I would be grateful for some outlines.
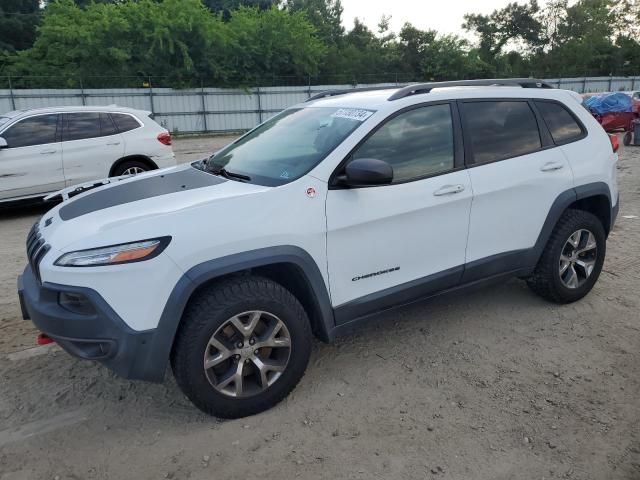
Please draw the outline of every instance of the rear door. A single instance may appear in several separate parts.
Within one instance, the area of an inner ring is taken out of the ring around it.
[[[43,194],[58,190],[64,187],[64,178],[62,160],[62,151],[59,139],[59,114],[44,114],[25,118],[7,127],[0,135],[7,143],[7,147],[0,149],[0,199],[5,199]]]
[[[459,101],[464,131],[466,159],[474,194],[469,227],[469,239],[467,249],[467,262],[463,282],[471,281],[494,274],[515,270],[526,265],[528,251],[534,246],[553,203],[560,194],[573,187],[573,177],[571,169],[563,152],[553,144],[547,129],[533,107],[533,103],[523,99],[489,99]]]
[[[63,159],[66,182],[67,186],[107,177],[111,166],[115,161],[123,156],[124,150],[123,141],[114,124],[109,113],[105,112],[72,112],[63,114]]]

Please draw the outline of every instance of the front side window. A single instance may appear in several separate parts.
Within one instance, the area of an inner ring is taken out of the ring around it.
[[[478,101],[478,102],[462,102],[462,112],[465,119],[465,126],[466,134],[470,140],[474,163],[483,163],[501,160],[531,153],[541,149],[541,140],[535,115],[526,101]]]
[[[444,172],[452,169],[454,165],[454,150],[453,127],[450,104],[443,104],[417,108],[401,114],[388,121],[364,142],[352,155],[352,159],[365,158],[371,158],[385,161],[393,167],[393,183],[400,183]]]
[[[65,122],[64,128],[63,141],[70,141],[77,140],[100,137],[101,133],[100,114],[96,112],[83,112],[79,113],[74,113],[64,114]]]
[[[543,118],[550,132],[555,143],[566,143],[580,138],[583,134],[582,129],[575,119],[564,107],[557,103],[541,101],[535,101],[536,106]]]
[[[56,135],[58,119],[58,114],[41,115],[24,119],[13,125],[0,135],[6,140],[8,148],[13,148],[30,146],[47,144],[56,142]]]
[[[317,165],[335,148],[368,118],[372,115],[373,111],[360,109],[323,107],[310,107],[289,109],[277,115],[233,143],[210,158],[207,164],[207,170],[214,173],[229,174],[230,178],[242,178],[246,181],[269,186],[275,186],[288,183],[304,175]]]

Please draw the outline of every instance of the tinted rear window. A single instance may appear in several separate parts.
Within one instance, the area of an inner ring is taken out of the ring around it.
[[[481,101],[477,102],[464,102],[462,106],[466,124],[466,133],[470,139],[475,163],[491,162],[518,156],[537,151],[541,148],[541,140],[535,115],[526,101]]]
[[[129,115],[125,114],[112,113],[111,116],[120,133],[132,130],[141,126],[136,119]]]
[[[583,134],[583,130],[573,116],[562,105],[552,102],[536,101],[535,103],[548,128],[555,143],[565,143],[580,138]]]
[[[101,135],[100,114],[96,112],[82,112],[80,113],[72,113],[64,114],[65,122],[63,133],[63,141],[69,141],[100,137]]]
[[[102,136],[108,136],[113,135],[118,133],[118,132],[113,122],[109,113],[100,113],[100,117],[101,133]]]

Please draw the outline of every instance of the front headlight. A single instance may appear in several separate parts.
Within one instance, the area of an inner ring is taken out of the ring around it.
[[[170,242],[171,237],[162,237],[154,239],[144,240],[134,242],[72,252],[67,253],[63,255],[55,261],[55,266],[82,267],[86,267],[112,265],[135,262],[146,260],[153,258],[160,254]]]

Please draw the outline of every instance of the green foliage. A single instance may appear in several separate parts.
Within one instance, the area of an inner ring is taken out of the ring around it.
[[[28,48],[32,46],[36,36],[36,28],[40,20],[39,0],[3,0],[0,4],[0,53],[12,53],[16,51]]]
[[[475,34],[478,42],[470,42],[454,35],[441,35],[434,30],[422,30],[407,22],[397,34],[389,31],[390,16],[382,18],[375,33],[356,18],[351,29],[344,31],[341,0],[55,0],[41,3],[36,0],[3,0],[0,9],[0,75],[31,78],[14,78],[14,86],[79,86],[81,79],[83,87],[146,86],[198,87],[202,85],[243,87],[268,83],[361,83],[511,76],[567,77],[572,76],[640,73],[640,0],[550,0],[541,7],[536,0],[523,4],[512,3],[487,15],[468,13],[462,27]]]

